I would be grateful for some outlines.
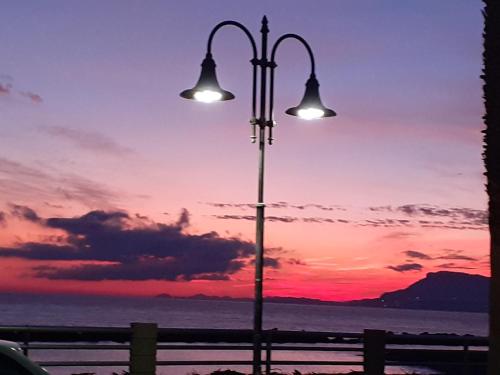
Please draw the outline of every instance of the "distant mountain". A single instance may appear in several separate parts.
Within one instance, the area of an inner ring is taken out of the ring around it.
[[[324,301],[316,299],[287,297],[266,297],[264,302],[273,303],[308,304],[321,305],[354,306],[431,310],[474,312],[488,312],[489,278],[484,276],[455,272],[442,271],[427,274],[425,278],[418,281],[403,289],[382,294],[379,298],[342,302]],[[200,294],[189,297],[174,297],[167,294],[159,294],[156,298],[169,298],[226,301],[252,301],[252,298],[239,298],[211,296]]]
[[[204,300],[227,301],[247,301],[249,302],[254,300],[250,298],[235,298],[227,296],[213,296],[202,294],[198,294],[190,296],[185,297],[179,296],[174,296],[164,293],[161,294],[157,295],[156,294],[155,298],[174,299],[181,299],[200,300]]]
[[[432,310],[461,311],[468,312],[488,312],[489,284],[489,278],[484,276],[455,272],[440,271],[442,272],[428,273],[425,278],[418,281],[406,288],[399,290],[382,294],[379,298],[374,299],[346,302],[350,305],[393,308]]]
[[[267,297],[264,299],[266,303],[302,304],[325,305],[341,305],[345,302],[322,301],[324,300],[307,298],[285,297]],[[171,299],[180,299],[201,300],[224,301],[247,302],[253,302],[253,298],[237,298],[226,296],[211,296],[203,294],[198,294],[186,297],[180,297],[174,296],[164,293],[161,294],[157,295],[156,294],[155,298]]]

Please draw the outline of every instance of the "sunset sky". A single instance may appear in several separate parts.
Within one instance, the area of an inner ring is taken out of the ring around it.
[[[68,293],[187,296],[199,293],[240,297],[253,295],[254,204],[257,196],[257,146],[250,143],[251,49],[244,35],[234,28],[222,29],[214,38],[213,53],[221,86],[237,95],[235,100],[211,105],[182,100],[178,92],[194,86],[211,28],[225,19],[241,21],[257,36],[264,13],[269,19],[271,43],[284,33],[296,33],[306,38],[314,51],[323,102],[338,113],[337,117],[316,121],[301,121],[282,112],[300,101],[309,72],[308,56],[300,43],[285,41],[277,52],[275,144],[267,149],[265,201],[268,205],[265,238],[267,263],[264,286],[266,296],[289,296],[341,300],[375,297],[383,292],[404,287],[432,272],[448,270],[489,275],[481,135],[483,110],[481,80],[482,27],[481,2],[468,0],[358,1],[96,1],[12,1],[2,3],[0,17],[0,292]]]

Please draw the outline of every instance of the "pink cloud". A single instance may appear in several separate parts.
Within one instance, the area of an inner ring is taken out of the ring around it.
[[[27,91],[25,92],[19,92],[19,94],[27,98],[32,102],[36,104],[39,104],[43,102],[43,100],[41,96],[37,94]]]

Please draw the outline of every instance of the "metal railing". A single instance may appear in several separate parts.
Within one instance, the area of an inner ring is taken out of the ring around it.
[[[267,375],[276,366],[352,366],[363,369],[365,375],[382,375],[387,366],[412,366],[432,368],[448,374],[461,375],[473,375],[485,373],[488,342],[486,337],[424,334],[419,335],[397,334],[379,330],[366,330],[361,333],[288,331],[267,330],[263,332],[263,351],[266,353],[264,363]],[[70,360],[56,361],[42,360],[38,363],[45,367],[101,367],[114,366],[129,367],[134,374],[134,366],[153,368],[153,374],[155,366],[252,366],[252,360],[156,360],[157,351],[225,352],[238,351],[252,353],[252,330],[226,329],[192,329],[158,328],[152,323],[133,323],[131,327],[66,327],[0,326],[0,339],[15,341],[20,343],[26,355],[38,350],[129,351],[129,360],[90,360],[82,361]],[[332,359],[325,360],[276,359],[274,354],[279,352],[332,352]],[[348,360],[336,360],[334,353],[352,353]],[[192,352],[190,357],[197,357]]]

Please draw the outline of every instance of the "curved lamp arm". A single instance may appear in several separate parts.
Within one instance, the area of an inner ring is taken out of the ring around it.
[[[285,34],[280,37],[277,40],[274,44],[272,49],[271,56],[270,66],[271,70],[270,79],[270,96],[269,117],[271,126],[275,125],[273,119],[274,95],[274,70],[277,65],[275,61],[275,56],[277,49],[281,42],[287,39],[294,39],[300,41],[306,49],[310,58],[311,68],[311,77],[315,77],[315,61],[313,53],[311,48],[307,42],[300,36],[296,34]],[[272,142],[272,138],[268,141]]]
[[[211,55],[212,42],[216,32],[221,28],[225,26],[233,26],[238,28],[243,31],[248,38],[251,44],[253,55],[251,62],[253,66],[252,91],[252,113],[251,124],[255,126],[256,118],[256,84],[257,68],[258,60],[257,49],[255,41],[252,35],[246,27],[242,24],[238,22],[229,20],[228,21],[224,21],[216,25],[211,32],[208,39],[207,46],[207,55]]]
[[[306,49],[309,55],[311,63],[311,75],[315,75],[315,63],[314,56],[312,50],[307,42],[300,36],[296,34],[285,34],[278,38],[277,40],[273,46],[271,54],[271,63],[273,67],[276,65],[275,61],[275,57],[276,51],[281,42],[287,39],[295,39],[301,42]]]
[[[219,29],[225,26],[229,25],[234,26],[238,28],[244,32],[248,38],[252,46],[253,54],[253,58],[257,60],[257,49],[255,41],[252,35],[246,27],[242,24],[238,22],[228,20],[230,21],[224,21],[216,25],[211,32],[208,39],[207,46],[207,53],[211,53],[212,42],[215,34]]]

